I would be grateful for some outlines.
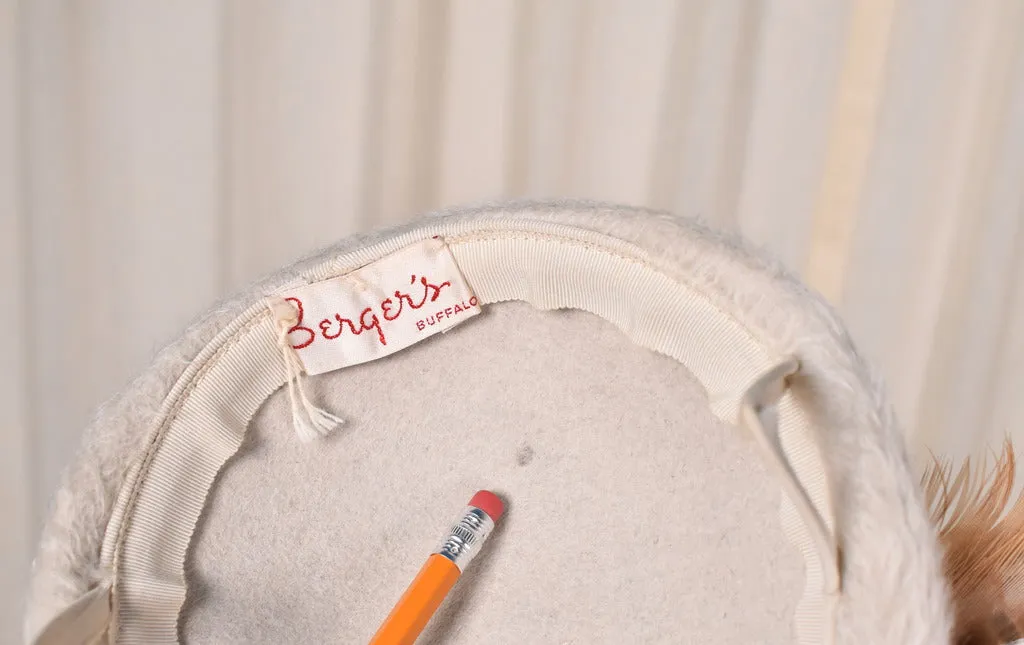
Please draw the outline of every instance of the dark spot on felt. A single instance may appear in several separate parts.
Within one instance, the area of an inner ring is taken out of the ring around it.
[[[525,444],[517,451],[516,462],[519,466],[526,466],[531,462],[534,456],[534,450],[530,445]]]

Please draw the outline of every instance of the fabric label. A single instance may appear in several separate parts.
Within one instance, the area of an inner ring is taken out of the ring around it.
[[[478,300],[462,276],[449,249],[442,239],[432,238],[407,247],[346,275],[298,288],[283,295],[294,324],[288,330],[287,342],[295,349],[309,375],[319,374],[385,357],[433,335],[447,330],[481,312]]]

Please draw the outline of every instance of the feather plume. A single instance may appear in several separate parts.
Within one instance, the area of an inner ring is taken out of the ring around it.
[[[935,459],[923,477],[925,495],[943,547],[945,574],[950,584],[955,615],[954,645],[1005,645],[1024,640],[1024,494],[1013,499],[1016,470],[1016,463],[1012,442],[1007,438],[1001,453],[993,455],[992,466],[986,458],[978,465],[967,458],[955,474],[952,463]]]

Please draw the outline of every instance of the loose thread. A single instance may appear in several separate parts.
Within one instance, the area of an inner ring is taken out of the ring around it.
[[[297,322],[297,313],[287,301],[280,300],[271,305],[278,331],[278,343],[284,363],[293,427],[298,437],[304,442],[309,442],[327,435],[344,423],[343,419],[313,404],[310,400],[304,384],[305,369],[300,359],[288,340],[289,331]]]

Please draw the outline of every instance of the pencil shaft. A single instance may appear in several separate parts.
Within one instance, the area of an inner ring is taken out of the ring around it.
[[[415,578],[396,605],[380,629],[370,642],[370,645],[412,645],[418,637],[459,577],[461,572],[453,562],[444,556],[436,554],[430,556]]]

